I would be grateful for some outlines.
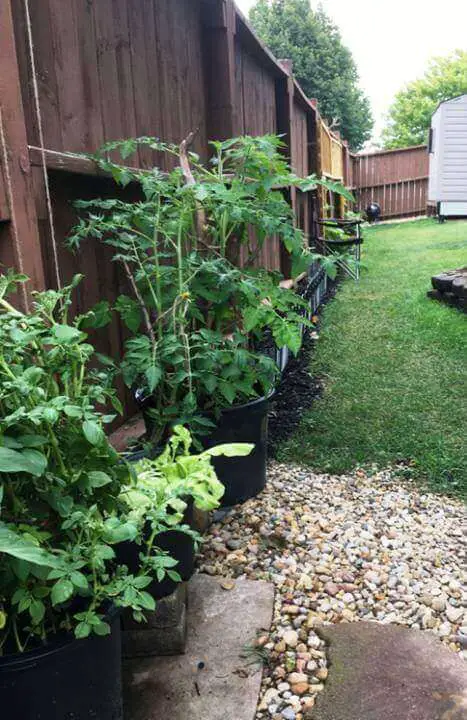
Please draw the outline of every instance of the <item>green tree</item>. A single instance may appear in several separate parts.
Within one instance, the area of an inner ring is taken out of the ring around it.
[[[277,57],[293,60],[293,72],[308,97],[318,99],[320,113],[341,132],[354,150],[358,150],[371,135],[373,124],[369,101],[359,86],[359,77],[351,52],[343,44],[338,28],[326,14],[320,5],[315,12],[311,9],[309,0],[259,0],[250,11],[250,19],[255,31]]]
[[[395,99],[389,110],[387,124],[382,134],[383,141],[385,148],[394,148],[426,143],[432,115],[440,102],[467,93],[467,51],[458,50],[445,57],[437,57],[432,59],[424,76],[410,83],[396,94]]]

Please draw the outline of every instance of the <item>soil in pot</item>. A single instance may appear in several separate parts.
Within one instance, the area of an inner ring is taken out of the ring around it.
[[[243,502],[257,495],[266,486],[268,418],[268,408],[270,397],[263,397],[242,405],[239,405],[223,410],[216,428],[210,435],[203,438],[202,443],[207,448],[220,444],[241,442],[254,444],[254,449],[248,456],[227,458],[221,457],[212,460],[219,479],[225,487],[225,493],[221,502],[221,507],[227,507]]]
[[[111,627],[111,635],[99,637],[95,635],[81,641],[66,636],[38,649],[19,654],[0,657],[0,681],[1,717],[10,720],[81,720],[94,718],[98,720],[123,720],[121,676],[121,649],[120,620],[118,611],[113,609],[107,619]]]

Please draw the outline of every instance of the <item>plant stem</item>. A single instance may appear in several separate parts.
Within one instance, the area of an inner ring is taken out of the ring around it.
[[[143,315],[146,328],[153,347],[156,345],[156,340],[149,313],[146,306],[143,298],[139,290],[128,263],[126,260],[123,260],[123,265],[128,279],[130,283],[134,293],[140,305]]]

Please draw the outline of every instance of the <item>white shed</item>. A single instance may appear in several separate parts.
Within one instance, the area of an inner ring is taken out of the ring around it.
[[[437,203],[437,212],[440,218],[451,216],[467,216],[467,94],[442,102],[438,107],[432,117],[429,142],[429,176],[428,199]]]

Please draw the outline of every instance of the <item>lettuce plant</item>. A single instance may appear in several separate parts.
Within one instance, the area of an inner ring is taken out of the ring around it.
[[[182,514],[186,506],[185,500],[189,497],[193,498],[194,504],[198,509],[208,511],[216,509],[219,505],[225,490],[224,486],[218,479],[211,461],[213,457],[223,456],[230,457],[247,456],[253,449],[253,445],[246,443],[233,443],[219,445],[197,454],[192,454],[193,441],[190,432],[182,426],[176,426],[168,443],[161,455],[154,459],[144,459],[135,464],[135,487],[125,491],[126,497],[130,497],[130,503],[136,510],[151,504],[150,498],[154,492],[158,498],[158,502],[153,504],[158,506],[161,496],[171,503],[174,510]]]

